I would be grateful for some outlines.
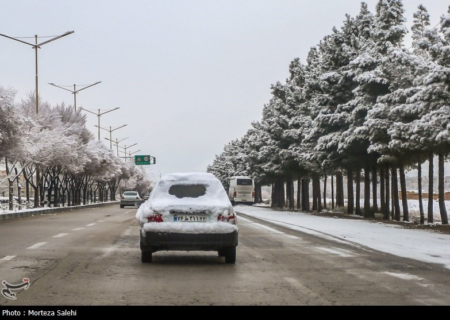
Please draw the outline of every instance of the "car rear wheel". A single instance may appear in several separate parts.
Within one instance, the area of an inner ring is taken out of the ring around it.
[[[152,261],[152,252],[146,251],[141,251],[141,261],[144,263],[151,263]]]
[[[225,250],[223,249],[219,249],[218,252],[218,256],[221,257],[225,256]]]
[[[230,264],[234,264],[236,260],[236,247],[234,246],[232,247],[230,247],[226,248],[225,253],[225,263]]]
[[[124,208],[124,206],[122,205],[120,205],[120,208]]]

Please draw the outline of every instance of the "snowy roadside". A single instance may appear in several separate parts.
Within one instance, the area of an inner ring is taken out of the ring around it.
[[[408,200],[408,210],[411,223],[417,223],[420,221],[419,200]],[[433,200],[433,224],[441,224],[441,218],[438,200]],[[343,214],[345,213],[342,208],[337,208],[331,209],[331,201],[327,201],[327,208],[323,208],[322,211],[328,213],[332,213]],[[425,217],[425,221],[427,218],[428,200],[423,200],[422,203]],[[445,201],[447,213],[450,219],[450,200]],[[255,204],[254,206],[270,208],[270,204]],[[403,207],[400,201],[401,221],[403,218]],[[364,200],[361,200],[360,203],[361,208],[365,207],[364,206]],[[350,215],[356,218],[362,218],[362,217],[355,215]],[[376,216],[381,218],[381,214],[376,213]],[[347,200],[345,199],[343,204],[347,205]],[[378,206],[380,206],[380,199],[378,202]]]
[[[63,207],[50,207],[32,208],[24,209],[20,210],[16,208],[15,210],[5,210],[4,208],[0,208],[0,222],[11,219],[28,217],[31,216],[35,216],[45,214],[57,213],[61,212],[77,210],[81,209],[85,209],[89,207],[93,208],[108,205],[117,204],[121,201],[110,201],[106,202],[93,203],[82,205]]]
[[[361,218],[342,219],[343,215],[336,214],[323,216],[312,212],[307,213],[298,211],[275,210],[267,206],[252,206],[238,205],[234,207],[237,213],[239,226],[239,219],[245,220],[252,217],[262,221],[266,221],[286,228],[354,246],[365,248],[371,248],[378,251],[385,252],[395,255],[427,262],[438,264],[450,269],[450,250],[448,250],[448,244],[450,240],[450,233],[437,232],[433,226],[426,229],[412,229],[404,226],[417,225],[413,223],[394,222],[379,220],[372,220]],[[284,233],[253,221],[253,227],[262,228],[271,232]],[[450,232],[450,225],[445,225],[446,230]]]

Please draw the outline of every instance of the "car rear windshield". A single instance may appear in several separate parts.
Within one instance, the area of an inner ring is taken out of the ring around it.
[[[138,193],[136,192],[124,192],[124,195],[135,195]]]
[[[252,185],[252,179],[239,179],[238,177],[237,181],[237,185]]]
[[[206,186],[201,184],[183,184],[181,185],[172,185],[169,189],[169,194],[172,195],[176,196],[178,198],[197,198],[206,194]]]

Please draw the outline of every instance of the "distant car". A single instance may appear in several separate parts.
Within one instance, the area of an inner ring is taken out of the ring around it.
[[[140,239],[141,261],[145,263],[152,262],[152,254],[159,251],[216,251],[219,257],[225,257],[225,263],[235,264],[236,258],[236,248],[238,244],[238,235],[237,216],[221,182],[212,173],[175,173],[165,175],[158,181],[151,194],[149,200],[141,204],[136,214],[136,218],[139,222],[140,228]]]
[[[124,191],[122,195],[120,201],[120,208],[124,208],[126,206],[136,206],[136,202],[138,202],[142,201],[142,199],[137,191]]]

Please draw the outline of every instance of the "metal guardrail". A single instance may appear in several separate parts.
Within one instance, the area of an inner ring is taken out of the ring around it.
[[[45,207],[34,209],[19,210],[12,212],[8,211],[9,205],[6,207],[6,211],[0,209],[0,222],[5,221],[12,219],[22,218],[41,215],[43,214],[64,212],[96,207],[99,207],[109,205],[116,205],[121,201],[110,201],[106,202],[93,203],[89,204],[65,207]]]

